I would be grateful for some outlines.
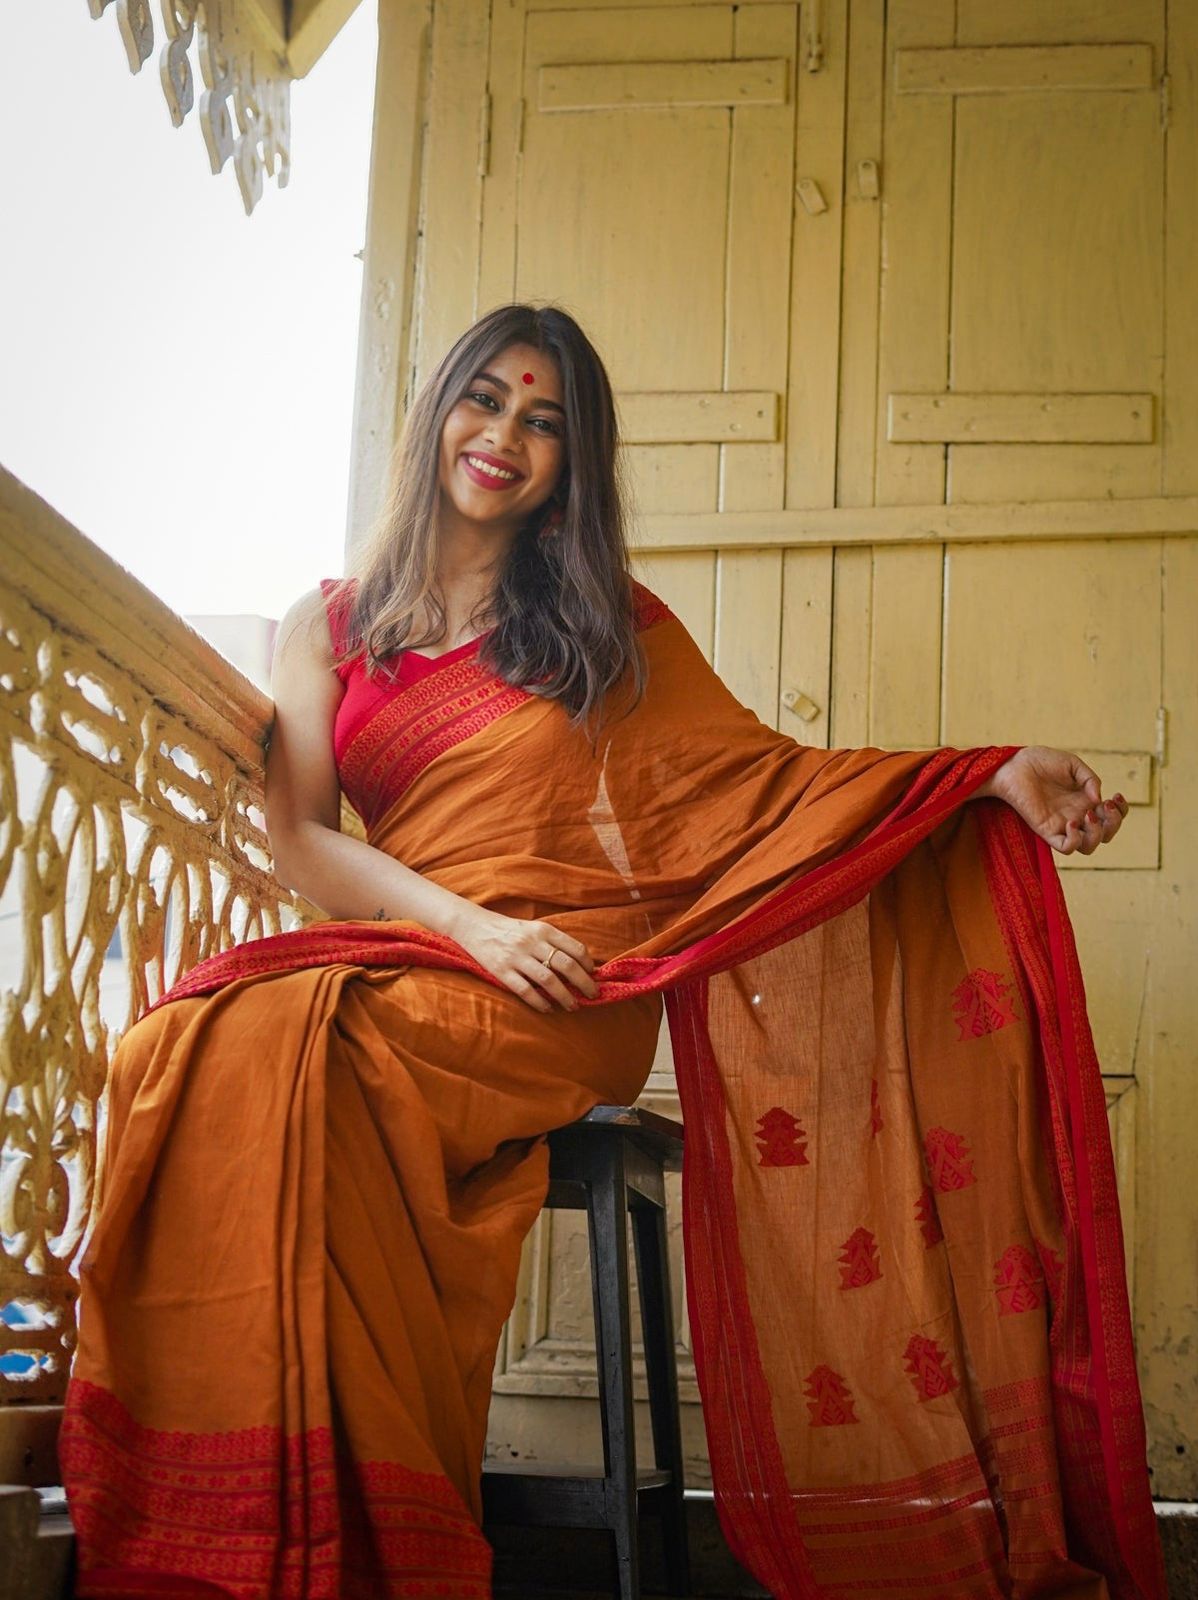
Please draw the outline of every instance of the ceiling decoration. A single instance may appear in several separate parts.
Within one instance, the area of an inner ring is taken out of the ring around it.
[[[251,0],[158,0],[163,43],[159,52],[160,79],[173,124],[180,127],[195,105],[195,70],[189,53],[194,40],[203,89],[199,97],[199,120],[214,175],[231,161],[247,216],[262,196],[264,176],[273,176],[281,189],[289,176],[289,94],[291,81],[283,39]],[[113,5],[131,72],[139,72],[155,48],[155,21],[150,0],[86,0],[91,16],[97,20]]]

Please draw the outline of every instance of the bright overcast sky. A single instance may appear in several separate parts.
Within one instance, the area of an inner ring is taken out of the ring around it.
[[[358,316],[376,47],[376,5],[364,0],[308,78],[291,85],[291,176],[283,190],[268,176],[257,209],[247,218],[230,164],[212,176],[198,118],[199,73],[193,44],[198,106],[177,130],[170,123],[155,54],[136,77],[129,73],[113,7],[93,21],[85,0],[0,5],[0,204],[6,242],[0,253],[0,462],[180,612],[248,612],[277,617],[300,592],[340,569],[344,539]],[[159,7],[153,6],[157,52],[163,39]]]

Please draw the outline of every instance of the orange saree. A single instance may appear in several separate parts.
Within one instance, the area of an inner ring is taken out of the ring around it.
[[[352,666],[337,731],[338,771],[374,845],[467,898],[512,916],[547,918],[589,946],[601,993],[572,1012],[535,1013],[449,940],[412,923],[327,922],[230,950],[195,967],[126,1034],[111,1064],[108,1132],[94,1232],[83,1260],[79,1349],[68,1393],[60,1456],[78,1538],[80,1596],[234,1596],[241,1600],[490,1595],[490,1550],[481,1532],[479,1480],[495,1348],[514,1297],[519,1248],[546,1192],[548,1131],[603,1101],[634,1101],[647,1078],[665,997],[687,1137],[683,1189],[687,1289],[717,1508],[732,1549],[774,1596],[918,1600],[999,1596],[1153,1600],[1163,1597],[1104,1104],[1073,939],[1050,850],[1000,801],[964,803],[1015,747],[907,752],[807,749],[765,726],[726,690],[667,607],[637,585],[638,623],[650,670],[646,700],[590,747],[559,706],[507,686],[487,669],[484,640],[374,686]]]

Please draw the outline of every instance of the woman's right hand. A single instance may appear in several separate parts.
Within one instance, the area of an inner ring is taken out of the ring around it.
[[[550,1012],[554,1001],[569,1011],[578,1007],[577,992],[594,999],[600,990],[591,974],[596,964],[583,943],[543,920],[512,918],[471,904],[461,915],[449,935],[479,963],[537,1011]]]

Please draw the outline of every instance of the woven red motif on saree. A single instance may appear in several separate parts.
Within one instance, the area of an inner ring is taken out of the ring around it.
[[[285,1438],[277,1428],[263,1426],[205,1435],[141,1428],[119,1401],[98,1386],[73,1380],[72,1402],[64,1421],[58,1452],[72,1485],[70,1515],[90,1555],[75,1592],[83,1598],[136,1593],[176,1596],[222,1593],[243,1600],[424,1600],[430,1597],[490,1598],[491,1549],[445,1477],[416,1471],[395,1462],[338,1462],[329,1428]]]

